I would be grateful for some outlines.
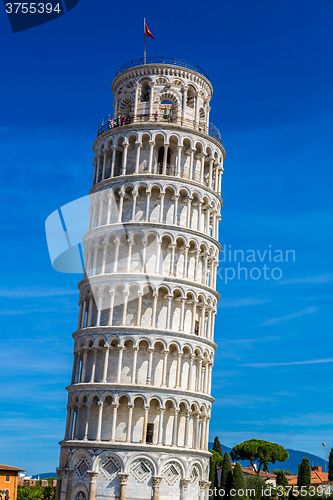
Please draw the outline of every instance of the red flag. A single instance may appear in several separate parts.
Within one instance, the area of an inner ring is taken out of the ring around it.
[[[148,28],[147,24],[145,22],[144,27],[144,36],[151,37],[153,40],[154,38],[154,36],[153,35]]]

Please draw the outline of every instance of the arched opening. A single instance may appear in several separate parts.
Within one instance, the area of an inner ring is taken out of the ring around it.
[[[173,104],[171,100],[167,99],[163,99],[161,102],[161,106],[160,107],[162,114],[162,118],[167,121],[169,122],[172,121],[172,110]]]
[[[79,491],[76,495],[75,498],[75,500],[86,500],[86,496],[84,492],[83,491]]]
[[[146,80],[141,83],[141,87],[140,102],[148,102],[150,99],[150,92],[149,81],[146,81]]]
[[[195,91],[194,87],[190,85],[188,89],[187,96],[187,107],[194,109],[195,105]]]
[[[206,116],[204,108],[201,108],[199,111],[199,130],[203,130],[205,129],[206,121]]]
[[[162,175],[163,171],[164,151],[164,146],[158,148],[158,157],[157,159],[158,163],[158,174]],[[166,167],[166,172],[167,174],[170,169],[171,155],[170,147],[167,148]]]
[[[114,172],[114,176],[120,176],[121,174],[122,168],[123,150],[122,146],[123,142],[123,138],[119,138],[117,147],[116,152],[115,161]]]

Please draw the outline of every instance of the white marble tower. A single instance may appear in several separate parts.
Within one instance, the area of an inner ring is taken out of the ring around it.
[[[211,409],[211,378],[214,355],[214,322],[219,295],[216,291],[216,275],[219,255],[218,230],[222,200],[220,195],[225,153],[217,130],[209,121],[212,87],[205,73],[199,68],[183,61],[152,58],[145,66],[141,60],[131,62],[118,70],[112,85],[114,97],[114,119],[128,117],[125,123],[115,127],[110,116],[102,122],[93,146],[95,155],[89,226],[85,238],[85,273],[80,283],[79,316],[77,331],[73,335],[75,341],[72,383],[69,387],[67,426],[61,448],[56,500],[101,500],[105,499],[150,500],[207,499],[209,464],[208,440]]]

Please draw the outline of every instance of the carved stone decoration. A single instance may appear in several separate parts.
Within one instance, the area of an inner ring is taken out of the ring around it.
[[[153,486],[155,489],[159,489],[161,482],[163,478],[158,476],[153,476]]]
[[[195,466],[194,465],[191,469],[190,474],[190,480],[191,484],[196,484],[199,480],[200,475],[199,472],[198,468]]]
[[[117,473],[118,472],[120,471],[120,467],[116,460],[112,458],[108,458],[102,462],[101,466],[101,470],[108,479],[113,479]]]
[[[174,462],[172,462],[168,464],[163,472],[163,476],[166,480],[169,485],[173,485],[176,481],[180,479],[181,475],[179,466]]]
[[[152,471],[151,468],[147,462],[143,460],[140,461],[134,464],[135,465],[131,467],[131,472],[140,483],[144,483],[143,482],[147,483],[152,475]]]
[[[188,479],[181,479],[180,482],[181,486],[183,490],[187,490],[190,484],[190,480]]]
[[[206,489],[206,481],[204,480],[200,480],[199,482],[199,486],[201,490],[205,491]]]
[[[84,457],[82,458],[81,458],[75,466],[75,469],[80,478],[83,479],[87,473],[90,467],[86,459]]]
[[[118,476],[120,480],[120,485],[122,486],[126,486],[128,481],[129,475],[130,474],[122,473],[118,473]]]

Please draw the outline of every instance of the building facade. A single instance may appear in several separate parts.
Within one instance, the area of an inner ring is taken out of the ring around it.
[[[17,500],[18,473],[25,471],[25,469],[9,466],[0,463],[0,496],[1,500]]]
[[[135,60],[118,71],[112,85],[115,112],[101,123],[93,147],[95,155],[89,226],[85,239],[85,272],[80,284],[78,329],[73,335],[75,343],[72,381],[68,389],[68,411],[65,437],[62,442],[56,495],[58,500],[101,500],[105,498],[134,500],[207,499],[209,468],[208,436],[212,402],[211,381],[214,352],[214,323],[219,296],[216,290],[216,277],[220,247],[218,240],[218,227],[222,205],[221,184],[225,154],[218,130],[208,121],[213,87],[202,70],[183,61],[151,60],[147,65]]]

